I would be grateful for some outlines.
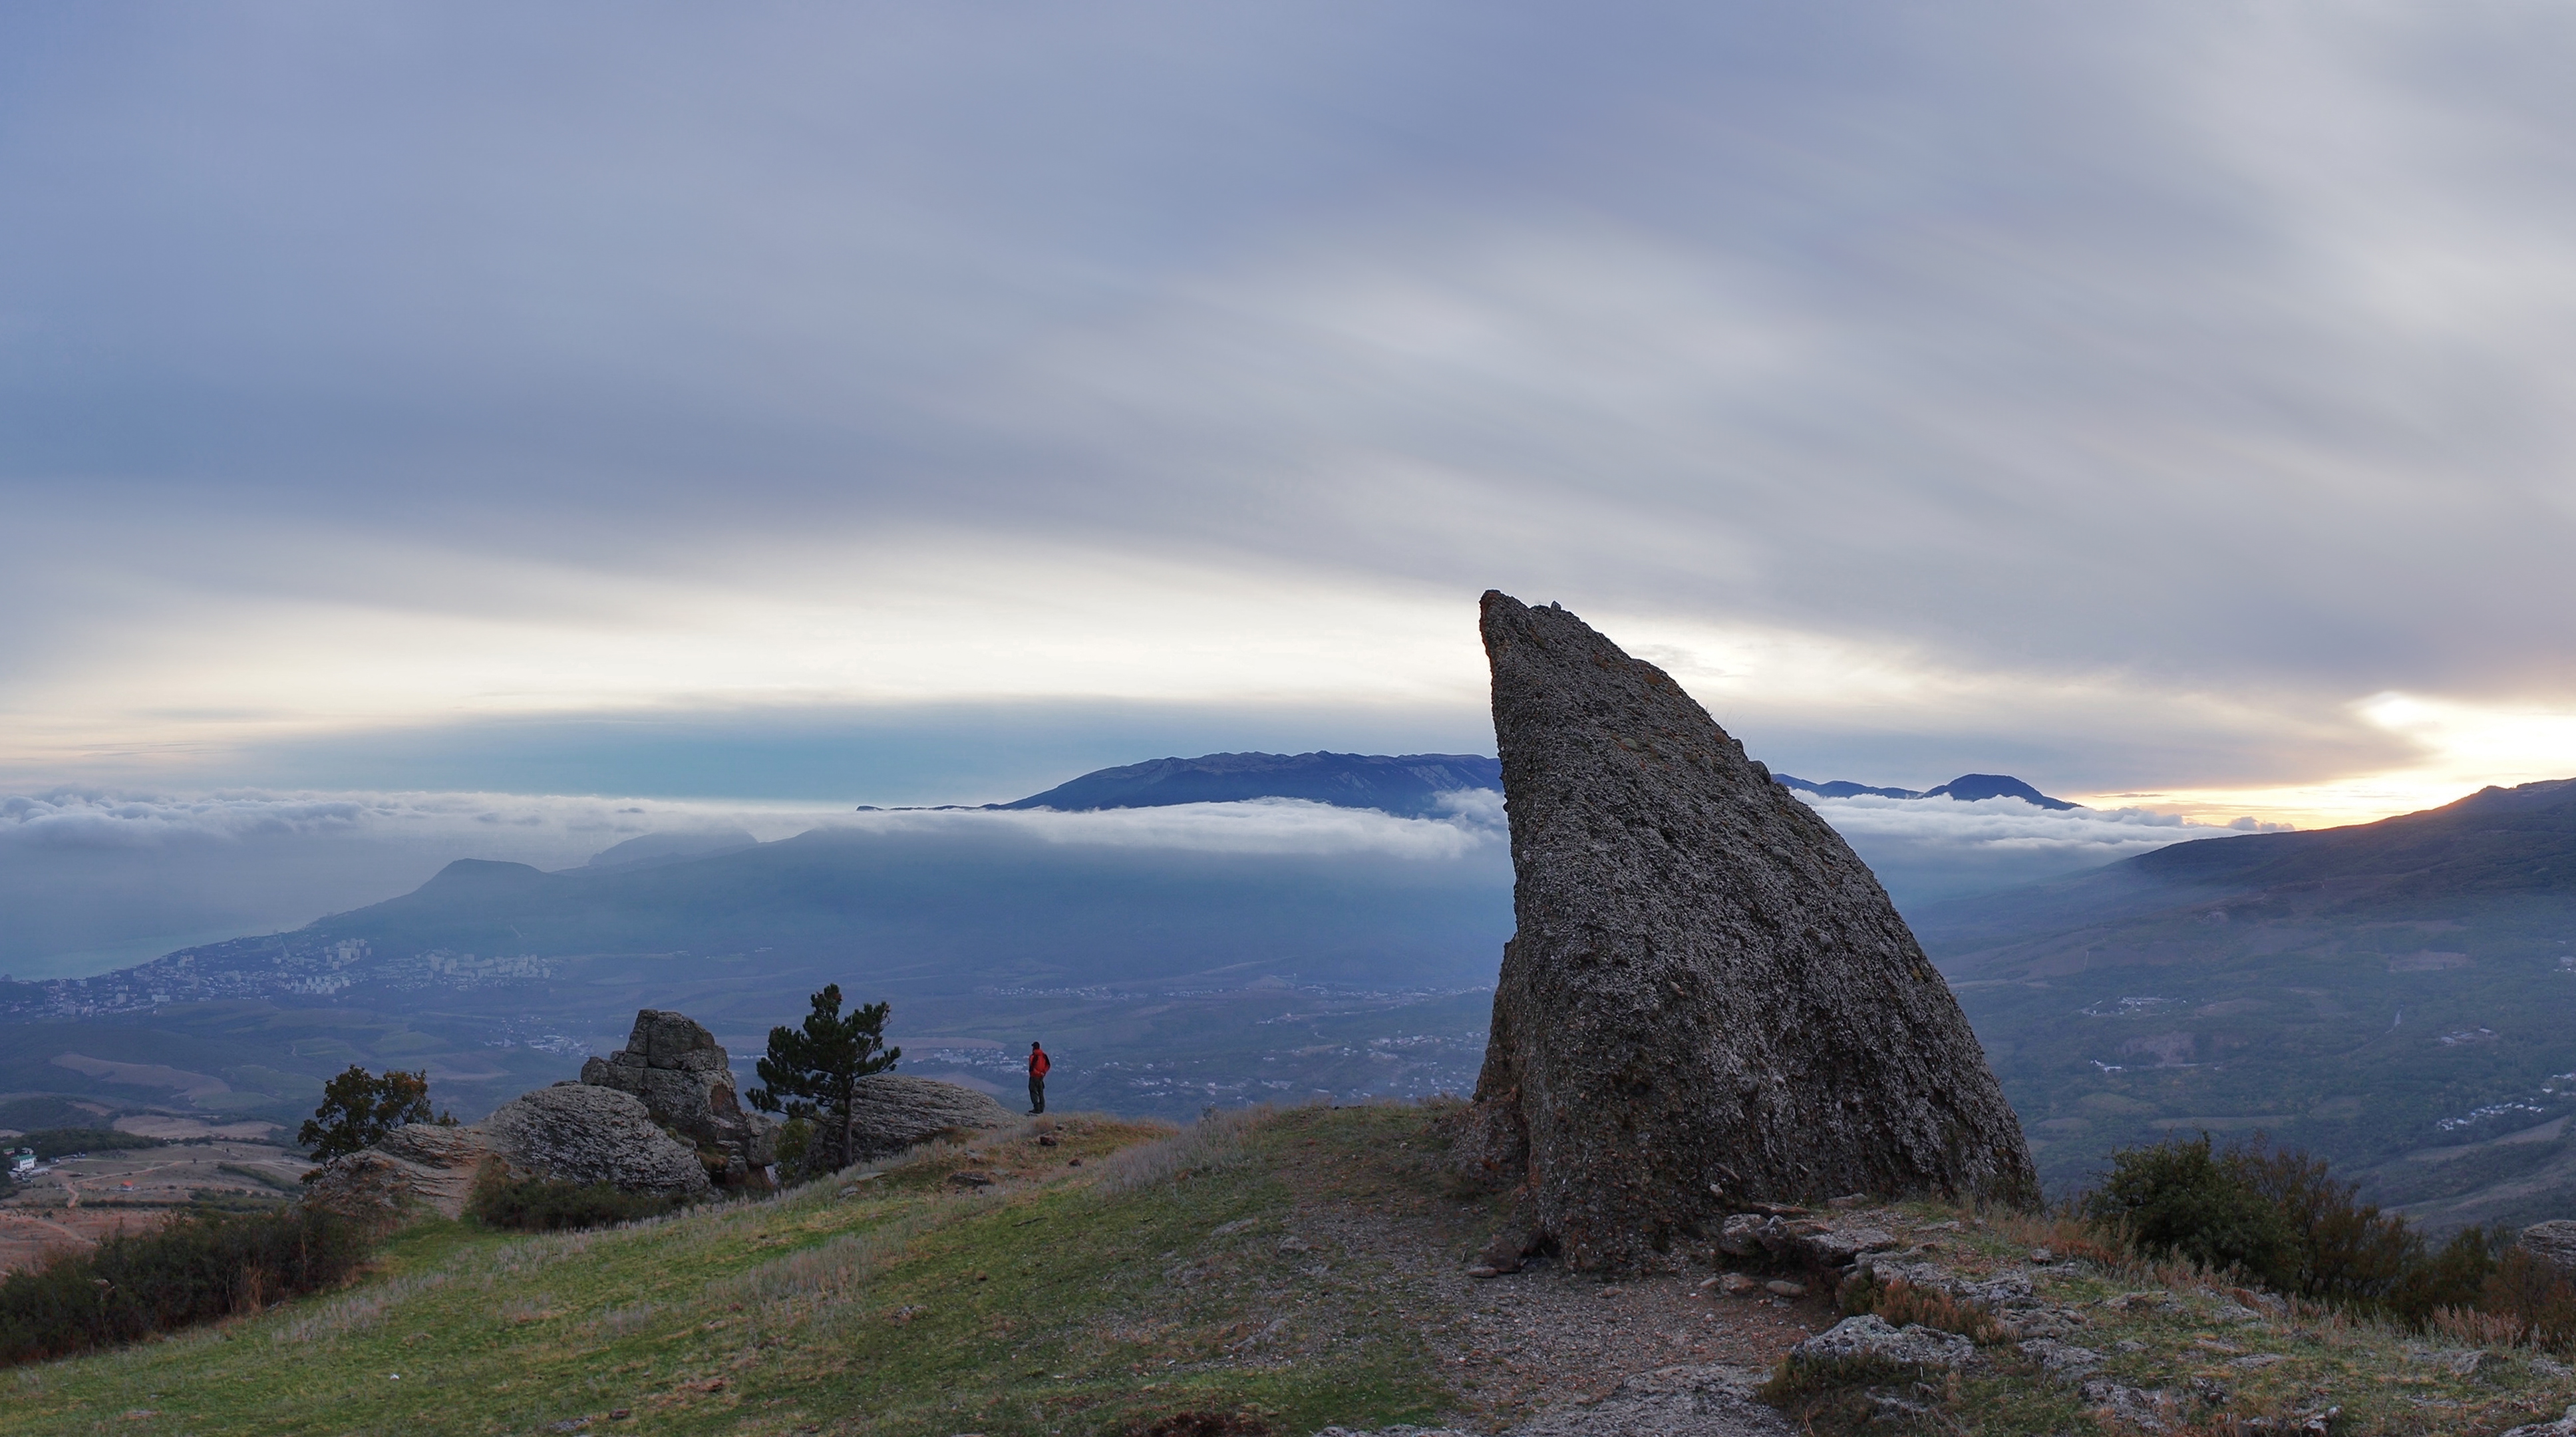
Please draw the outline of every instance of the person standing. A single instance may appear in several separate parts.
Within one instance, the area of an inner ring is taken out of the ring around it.
[[[1030,1115],[1044,1114],[1045,1109],[1045,1079],[1051,1068],[1051,1061],[1039,1043],[1033,1040],[1028,1060],[1028,1086],[1031,1105]]]

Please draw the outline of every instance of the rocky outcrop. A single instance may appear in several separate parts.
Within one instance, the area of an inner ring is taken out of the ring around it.
[[[2518,1240],[2521,1247],[2571,1280],[2576,1282],[2576,1220],[2553,1220],[2534,1224],[2523,1229]]]
[[[1526,1185],[1527,1241],[1553,1241],[1581,1269],[1632,1268],[1678,1241],[1713,1237],[1730,1211],[1833,1194],[1937,1194],[2027,1204],[2040,1192],[2019,1126],[1955,1000],[1868,869],[1823,819],[1771,779],[1663,670],[1635,659],[1560,607],[1534,609],[1489,591],[1482,607],[1515,873],[1516,935],[1506,946],[1469,1143],[1487,1165]]]
[[[522,1095],[475,1126],[413,1124],[397,1129],[370,1148],[329,1163],[308,1188],[307,1201],[373,1224],[388,1224],[422,1213],[460,1217],[483,1167],[495,1162],[508,1177],[611,1184],[627,1191],[702,1197],[713,1191],[705,1164],[694,1150],[665,1131],[640,1099],[624,1092],[567,1081]]]
[[[413,1124],[394,1130],[373,1147],[328,1164],[309,1187],[306,1201],[369,1223],[385,1222],[410,1211],[424,1211],[452,1219],[461,1215],[481,1165],[492,1150],[480,1127]]]
[[[742,1182],[775,1162],[778,1123],[764,1114],[745,1111],[738,1100],[728,1054],[702,1025],[675,1011],[645,1009],[638,1012],[626,1047],[606,1058],[591,1057],[581,1070],[581,1083],[625,1092],[640,1099],[658,1122],[716,1159],[729,1182]]]
[[[643,1101],[630,1094],[604,1087],[568,1081],[527,1093],[496,1110],[480,1127],[487,1147],[508,1164],[514,1176],[529,1176],[583,1184],[609,1184],[629,1192],[701,1197],[712,1191],[707,1171],[694,1150],[662,1130]]]
[[[859,1079],[852,1114],[852,1153],[841,1153],[841,1123],[828,1117],[816,1121],[804,1164],[809,1172],[829,1172],[856,1162],[892,1155],[933,1138],[971,1131],[1005,1128],[1019,1120],[992,1097],[961,1085],[902,1074],[886,1073]]]

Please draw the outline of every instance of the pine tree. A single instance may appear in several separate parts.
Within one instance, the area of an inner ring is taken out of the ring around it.
[[[840,1162],[853,1161],[854,1103],[857,1080],[893,1068],[902,1050],[883,1046],[883,1031],[891,1009],[886,1001],[863,1006],[841,1015],[842,992],[835,983],[810,997],[811,1009],[800,1029],[781,1025],[770,1030],[767,1055],[755,1063],[761,1084],[746,1095],[757,1110],[813,1120],[819,1116],[837,1116],[841,1128]]]

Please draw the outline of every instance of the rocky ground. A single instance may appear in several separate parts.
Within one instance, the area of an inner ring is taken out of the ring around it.
[[[1512,1437],[1728,1437],[1833,1431],[2190,1433],[2520,1433],[2524,1437],[2576,1437],[2576,1369],[2528,1347],[2415,1336],[2288,1303],[2182,1266],[2143,1265],[2091,1247],[2076,1229],[2039,1220],[1909,1204],[1738,1216],[1712,1251],[1676,1256],[1670,1273],[1611,1284],[1544,1266],[1488,1279],[1422,1273],[1462,1314],[1433,1335],[1484,1419],[1469,1427],[1380,1429],[1379,1437],[1442,1437],[1503,1428]],[[1420,1232],[1355,1216],[1338,1240],[1402,1267],[1435,1259]]]

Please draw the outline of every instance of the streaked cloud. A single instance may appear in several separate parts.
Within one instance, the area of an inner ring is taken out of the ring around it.
[[[2108,14],[2020,4],[1494,13],[1465,6],[732,13],[643,6],[18,10],[0,24],[0,424],[9,563],[0,567],[0,770],[38,780],[197,787],[239,780],[303,742],[383,761],[329,782],[388,786],[408,734],[542,720],[675,723],[863,705],[1132,705],[1142,721],[1197,704],[1401,710],[1472,729],[1481,683],[1469,605],[1488,584],[1568,604],[1622,640],[1686,656],[1713,711],[1782,767],[1917,785],[1969,768],[2012,770],[2054,792],[2188,795],[2192,812],[2355,813],[2448,741],[2371,717],[2380,693],[2488,718],[2576,708],[2557,618],[2572,607],[2576,177],[2563,162],[2576,17],[2532,8],[2155,6]],[[2546,767],[2560,740],[2530,732],[2497,765]]]

